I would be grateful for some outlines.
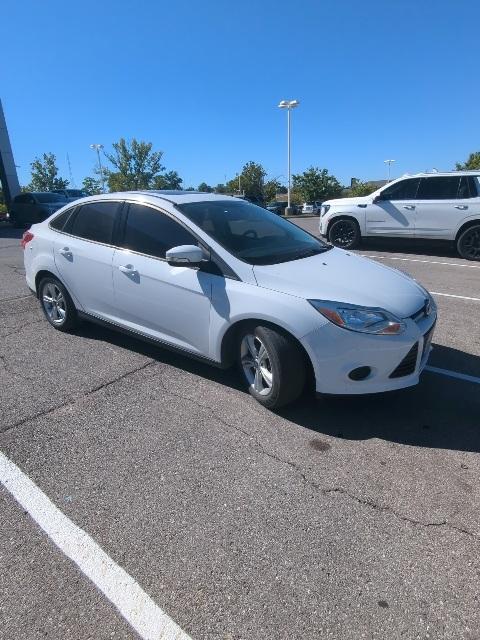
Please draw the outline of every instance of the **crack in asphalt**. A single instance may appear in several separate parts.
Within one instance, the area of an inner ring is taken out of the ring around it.
[[[3,303],[10,302],[18,300],[30,298],[34,298],[35,297],[33,293],[29,293],[31,294],[27,294],[20,296],[12,297],[8,298],[4,298],[0,299],[0,304]]]
[[[49,415],[68,406],[76,403],[103,389],[107,388],[112,385],[126,378],[127,377],[145,369],[153,364],[157,364],[155,360],[150,359],[149,361],[136,368],[122,374],[113,379],[100,384],[93,388],[85,392],[68,398],[63,402],[52,407],[47,408],[34,414],[24,418],[3,428],[0,427],[0,434],[8,432],[29,422]]]
[[[265,449],[263,445],[256,436],[218,416],[211,408],[191,398],[180,393],[174,392],[166,388],[160,376],[160,383],[163,391],[166,393],[192,403],[210,413],[211,417],[219,422],[223,425],[236,431],[246,436],[253,441],[256,448],[264,455],[280,463],[288,466],[294,470],[300,477],[303,483],[325,495],[340,494],[345,496],[361,505],[369,507],[380,512],[388,513],[398,519],[416,526],[429,527],[442,527],[459,532],[468,536],[475,540],[479,540],[480,536],[466,529],[452,524],[446,519],[435,522],[427,522],[415,519],[395,511],[392,507],[378,504],[372,500],[361,498],[341,487],[323,488],[316,482],[308,478],[299,465],[287,459],[285,459]],[[449,517],[454,517],[461,508],[457,508]]]

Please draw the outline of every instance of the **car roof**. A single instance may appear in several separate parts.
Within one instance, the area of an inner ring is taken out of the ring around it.
[[[150,200],[150,202],[161,200],[174,204],[180,204],[193,202],[220,201],[231,200],[233,201],[244,202],[244,200],[230,196],[221,194],[217,194],[194,191],[166,190],[140,190],[136,191],[132,191],[116,192],[91,196],[88,199],[94,200],[103,199],[107,200],[111,199],[118,200],[119,198],[126,199],[131,198],[141,200]],[[87,201],[86,197],[85,199],[81,201]]]
[[[423,172],[412,174],[407,173],[401,176],[401,178],[412,177],[444,177],[467,175],[480,175],[480,169],[476,170],[462,170],[446,172],[435,171],[427,172]]]

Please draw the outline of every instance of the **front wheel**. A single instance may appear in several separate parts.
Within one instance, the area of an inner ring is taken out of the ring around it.
[[[277,409],[296,400],[302,392],[305,384],[306,374],[306,365],[302,352],[294,340],[281,332],[268,327],[259,325],[251,327],[243,332],[240,337],[238,358],[241,371],[246,382],[250,393],[259,403],[269,409]]]
[[[334,221],[331,226],[328,234],[329,240],[333,245],[343,249],[352,249],[356,247],[360,244],[361,236],[359,225],[355,220],[349,219],[339,219],[341,220]]]
[[[476,224],[466,229],[459,237],[457,241],[457,250],[461,257],[469,260],[480,261],[480,224]]]

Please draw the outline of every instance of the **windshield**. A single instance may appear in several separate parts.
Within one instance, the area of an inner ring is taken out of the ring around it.
[[[294,224],[287,221],[264,209],[250,203],[232,200],[224,201],[216,201],[196,202],[177,205],[179,210],[206,233],[236,257],[252,265],[264,265],[295,260],[324,252],[330,247],[304,231]]]
[[[41,203],[65,202],[66,200],[65,196],[55,193],[36,193],[34,195],[37,201]]]

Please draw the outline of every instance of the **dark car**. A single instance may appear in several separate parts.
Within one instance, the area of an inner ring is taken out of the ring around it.
[[[49,192],[26,192],[18,195],[14,198],[10,206],[9,215],[9,222],[14,226],[23,226],[40,222],[44,220],[56,211],[67,204],[67,198],[61,194]]]
[[[281,202],[273,201],[269,203],[268,203],[266,208],[270,211],[277,214],[278,215],[284,215],[287,204],[286,202]]]
[[[68,202],[74,201],[80,198],[87,197],[88,194],[84,191],[80,189],[55,189],[51,192],[56,193],[65,196]]]

